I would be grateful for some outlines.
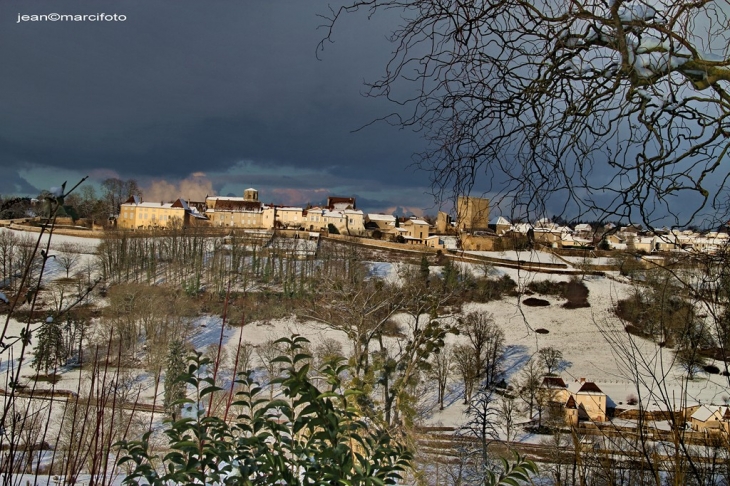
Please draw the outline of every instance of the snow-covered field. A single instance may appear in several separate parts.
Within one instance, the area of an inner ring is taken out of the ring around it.
[[[623,326],[613,314],[612,310],[618,300],[627,295],[631,286],[607,277],[588,277],[583,280],[590,292],[588,308],[568,309],[561,307],[562,300],[553,296],[539,296],[551,302],[549,307],[530,307],[522,304],[518,297],[506,297],[499,301],[482,304],[466,304],[464,312],[477,311],[491,313],[504,331],[510,353],[507,377],[516,378],[522,365],[540,348],[553,347],[561,350],[567,367],[562,375],[566,382],[584,378],[610,390],[616,390],[611,397],[615,403],[623,402],[632,389],[631,378],[622,367],[618,351],[606,339],[628,342],[630,338],[623,330]],[[343,333],[325,328],[320,324],[300,321],[293,317],[287,319],[252,323],[242,328],[225,329],[223,342],[234,349],[239,339],[238,332],[244,332],[243,340],[259,344],[269,339],[297,333],[303,335],[315,343],[325,338],[339,339],[347,350],[348,343]],[[720,377],[706,378],[702,375],[697,381],[690,383],[687,390],[692,398],[703,403],[718,402],[726,392]],[[212,344],[217,344],[220,337],[220,318],[202,315],[192,326],[197,330],[190,343],[198,350]],[[644,356],[656,356],[656,363],[664,363],[670,383],[676,382],[677,393],[682,382],[680,370],[672,368],[673,353],[642,340],[632,339]],[[569,276],[543,274],[508,268],[494,267],[494,277],[507,275],[517,282],[519,289],[524,289],[527,283],[540,280],[567,281]],[[468,252],[512,261],[518,260],[553,263],[565,263],[550,253],[532,251]],[[392,282],[399,281],[403,268],[402,263],[371,262],[371,276]],[[84,261],[93,259],[92,249],[100,240],[57,235],[52,239],[51,252],[59,250],[64,243],[73,243],[90,250],[80,256]],[[51,260],[45,278],[51,280],[62,275],[63,269]],[[476,275],[484,273],[482,266],[459,262],[461,268]],[[22,325],[11,319],[7,336],[18,336]],[[433,266],[430,272],[438,274],[442,268]],[[5,359],[0,366],[7,367],[13,360]],[[546,329],[548,334],[537,334],[534,329]],[[603,259],[596,259],[595,264],[603,264]],[[1,227],[0,231],[12,231]],[[464,338],[454,337],[452,341]]]
[[[48,254],[56,256],[48,258],[43,278],[46,283],[50,282],[57,278],[65,277],[65,270],[57,260],[57,254],[63,251],[69,245],[73,245],[74,250],[79,256],[73,267],[72,274],[90,268],[94,271],[95,263],[95,251],[101,240],[97,238],[86,238],[73,236],[53,234],[51,238],[50,248],[48,244],[49,237],[48,233],[44,233],[40,238],[39,249],[44,251],[49,248]],[[2,227],[0,227],[0,235],[7,233],[28,241],[34,244],[38,241],[39,233],[18,231]]]
[[[51,238],[51,250],[55,250],[58,251],[63,244],[68,243],[76,244],[92,253],[101,241],[99,238],[91,238],[63,235],[57,234],[53,234]],[[0,227],[0,234],[4,232],[10,233],[18,237],[30,238],[36,241],[40,233],[20,231],[2,227]],[[49,235],[46,231],[41,237],[41,247],[45,248],[48,242]]]
[[[525,363],[541,348],[553,347],[563,352],[564,368],[561,375],[567,384],[582,379],[595,382],[617,407],[632,408],[625,404],[629,395],[639,396],[648,409],[666,408],[654,397],[658,387],[669,397],[675,397],[677,409],[686,391],[687,403],[723,404],[730,394],[726,379],[718,375],[699,374],[695,380],[687,383],[681,370],[675,365],[673,352],[627,334],[612,311],[618,300],[628,295],[633,288],[609,273],[607,277],[595,276],[584,277],[583,281],[589,290],[589,308],[567,309],[562,307],[563,299],[552,296],[537,296],[550,302],[548,307],[531,307],[523,304],[524,297],[507,296],[501,300],[482,304],[469,303],[464,305],[464,312],[490,313],[504,332],[507,351],[505,376],[508,384],[516,384]],[[259,345],[269,340],[294,334],[304,335],[315,346],[326,339],[336,339],[347,353],[350,346],[345,334],[318,323],[299,319],[292,315],[286,318],[249,323],[242,328],[226,326],[223,330],[222,341],[227,354],[233,357],[240,341]],[[465,421],[460,385],[455,378],[448,385],[446,410],[437,411],[435,391],[431,390],[422,397],[432,408],[425,419],[425,424],[457,427]],[[192,322],[193,333],[189,341],[199,351],[221,341],[221,320],[219,316],[201,315]],[[10,318],[4,342],[16,344],[0,353],[0,370],[17,369],[21,343],[15,339],[27,325]],[[511,261],[519,260],[535,262],[583,264],[585,260],[581,258],[558,259],[551,254],[542,252],[468,252]],[[530,281],[568,281],[570,276],[543,274],[493,266],[492,277],[510,276],[522,291]],[[64,243],[80,244],[85,249],[77,266],[93,265],[93,249],[99,240],[56,235],[52,239],[51,252],[59,251]],[[138,374],[139,398],[142,403],[162,402],[163,386],[158,387],[158,396],[154,397],[154,380],[148,372],[141,368],[131,372]],[[405,263],[370,262],[370,277],[399,282]],[[74,390],[78,387],[81,371],[68,369],[63,371],[57,389]],[[31,385],[34,372],[30,367],[34,341],[26,349],[20,376],[21,384]],[[65,276],[65,271],[51,259],[44,278],[49,281]],[[486,266],[459,262],[458,267],[479,277],[485,270]],[[634,363],[627,361],[629,357],[639,363],[639,370],[646,382],[637,389]],[[447,346],[464,340],[464,336],[449,336]],[[591,264],[605,265],[608,259],[591,259]],[[517,440],[536,441],[535,437],[524,435]],[[439,274],[442,267],[430,267],[431,274]],[[48,387],[49,383],[39,382],[33,386]],[[651,374],[659,377],[661,381],[652,381]],[[31,324],[31,330],[37,330],[39,324]],[[536,329],[543,329],[548,333],[536,333]]]
[[[613,314],[612,310],[618,300],[626,296],[632,287],[605,277],[588,277],[584,281],[589,291],[589,308],[567,309],[562,307],[563,300],[552,296],[539,296],[550,302],[549,307],[528,307],[516,297],[507,297],[501,300],[484,304],[466,304],[464,312],[486,312],[492,314],[504,332],[508,349],[506,372],[508,383],[517,380],[523,364],[541,348],[553,347],[562,351],[565,368],[561,375],[567,383],[584,379],[595,382],[606,392],[616,405],[622,408],[633,408],[625,404],[628,395],[638,395],[644,399],[644,405],[649,409],[665,408],[664,404],[656,402],[654,395],[659,385],[649,378],[650,372],[667,381],[662,384],[671,396],[675,396],[679,407],[679,398],[686,390],[689,402],[722,404],[728,392],[724,377],[701,374],[693,381],[686,383],[683,372],[675,365],[673,352],[645,340],[632,337],[625,332],[622,324]],[[259,344],[270,338],[299,334],[308,338],[314,345],[326,338],[337,339],[347,351],[349,344],[344,334],[313,322],[302,322],[293,317],[284,319],[252,324],[226,333],[227,344],[233,351],[242,331],[244,340]],[[443,412],[436,412],[430,421],[456,426],[463,420],[459,397],[453,397],[452,405]],[[511,269],[499,269],[499,273],[508,275],[523,285],[532,280],[566,281],[569,277],[539,274]],[[642,359],[641,370],[645,374],[646,385],[637,390],[632,373],[632,367],[621,350],[632,347]],[[391,265],[382,263],[375,266],[378,276],[393,280],[398,269]],[[465,338],[452,335],[448,341],[451,345]],[[535,329],[546,329],[548,334],[535,333]],[[215,323],[209,320],[207,330],[215,328]],[[217,341],[218,334],[212,331],[211,336]]]

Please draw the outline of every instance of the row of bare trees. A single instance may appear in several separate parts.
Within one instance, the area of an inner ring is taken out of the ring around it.
[[[36,243],[36,239],[29,235],[22,233],[19,235],[11,231],[5,230],[0,232],[0,288],[4,288],[15,289],[22,277],[23,273],[27,270],[29,274],[29,280],[34,280],[37,276],[41,264],[40,255],[33,254]]]
[[[316,271],[328,271],[342,260],[338,257],[325,255],[316,262],[317,245],[303,241],[280,238],[275,235],[252,233],[232,233],[225,237],[213,236],[206,229],[197,227],[185,228],[179,227],[145,233],[111,232],[103,240],[97,251],[100,273],[108,283],[127,282],[140,282],[151,284],[162,282],[182,286],[191,293],[196,293],[204,286],[222,295],[230,282],[236,290],[244,291],[260,287],[266,288],[271,287],[289,294],[300,294],[306,290]]]
[[[142,192],[136,180],[132,179],[123,180],[116,178],[108,178],[101,182],[101,192],[92,185],[81,186],[77,191],[65,195],[58,208],[52,208],[48,203],[47,196],[55,196],[47,190],[42,190],[36,198],[9,196],[0,196],[0,219],[21,219],[39,216],[44,217],[49,217],[51,212],[77,220],[82,218],[99,225],[106,225],[112,220],[111,216],[117,215],[121,204],[131,196],[141,196]]]
[[[178,284],[191,280],[199,280],[203,262],[207,255],[210,238],[193,228],[183,230],[181,227],[144,235],[135,235],[125,232],[112,232],[105,237],[97,250],[99,269],[103,279],[109,283],[120,282],[143,282],[151,284],[161,281]]]

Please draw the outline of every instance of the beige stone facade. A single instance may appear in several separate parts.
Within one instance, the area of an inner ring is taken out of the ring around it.
[[[300,207],[276,206],[265,206],[263,210],[263,224],[265,229],[295,229],[304,228],[305,218],[305,210]]]
[[[461,248],[468,251],[495,251],[495,242],[497,238],[493,236],[483,236],[463,235],[461,238]]]
[[[260,229],[265,229],[263,223],[262,212],[246,211],[209,211],[205,214],[207,214],[213,226],[226,226],[239,228]]]
[[[489,208],[490,200],[485,198],[472,197],[468,196],[460,196],[457,200],[457,227],[461,231],[487,230],[489,225]]]
[[[435,229],[438,234],[445,234],[453,232],[453,228],[451,218],[452,217],[443,211],[439,211],[437,215]]]
[[[405,239],[420,243],[425,243],[425,241],[429,236],[429,224],[425,221],[416,218],[412,218],[401,224],[401,228],[406,231],[403,235]]]
[[[186,214],[185,204],[179,200],[172,203],[159,203],[143,202],[137,198],[131,198],[126,202],[120,205],[120,215],[117,220],[117,227],[121,229],[168,229],[174,227],[181,227],[187,223],[189,225],[189,214]]]
[[[366,215],[366,222],[372,226],[376,226],[378,230],[385,234],[390,234],[394,232],[395,225],[396,221],[396,217],[392,215],[384,214],[372,213]]]
[[[730,433],[730,409],[726,406],[702,405],[690,416],[690,424],[693,430],[701,432],[721,432]]]
[[[258,199],[258,190],[251,188],[244,190],[244,197],[208,197],[206,200],[206,214],[213,226],[224,227],[231,227],[253,229],[269,229],[264,225],[263,214],[263,206]]]
[[[607,421],[607,395],[601,391],[599,387],[594,383],[590,382],[584,382],[577,392],[572,395],[575,399],[580,417],[591,421],[602,422]]]
[[[359,236],[365,234],[364,215],[362,211],[352,209],[332,210],[325,208],[312,208],[305,211],[304,229],[311,231],[321,231],[328,230],[330,223],[336,228],[341,235]]]
[[[434,235],[425,239],[424,244],[429,247],[431,248],[440,249],[444,249],[445,245],[443,241],[439,236],[435,235]]]
[[[495,233],[500,236],[506,234],[512,230],[512,226],[511,222],[501,215],[495,222]]]
[[[545,402],[558,403],[564,411],[566,423],[577,426],[579,420],[588,420],[596,422],[604,422],[608,420],[607,411],[608,397],[595,383],[582,380],[566,385],[561,378],[554,376],[548,376],[544,378],[539,391]]]

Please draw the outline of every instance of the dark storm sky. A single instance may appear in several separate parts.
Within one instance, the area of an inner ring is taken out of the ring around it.
[[[316,46],[323,34],[317,13],[327,13],[327,2],[283,0],[3,0],[0,4],[0,194],[33,192],[89,173],[96,182],[111,175],[137,179],[146,187],[164,180],[176,187],[182,180],[209,185],[219,194],[240,194],[245,187],[257,187],[265,201],[294,204],[322,200],[327,194],[358,195],[363,209],[384,210],[399,206],[415,209],[432,207],[427,175],[409,168],[412,153],[423,148],[421,136],[380,123],[353,134],[353,130],[393,110],[394,106],[362,96],[364,80],[375,80],[382,72],[391,47],[384,37],[398,20],[381,16],[369,22],[365,14],[348,17],[337,29],[334,44],[328,44],[317,61]],[[93,14],[102,12],[127,16],[125,22],[18,22],[18,14]]]

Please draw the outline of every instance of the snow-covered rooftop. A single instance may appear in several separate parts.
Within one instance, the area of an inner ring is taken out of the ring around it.
[[[374,213],[370,213],[366,215],[370,221],[377,221],[394,222],[395,220],[395,216],[391,215]]]
[[[498,225],[509,225],[511,224],[509,220],[502,216],[499,216],[499,217],[495,219],[493,224]]]
[[[714,406],[702,405],[692,414],[691,418],[698,421],[705,422],[712,418],[718,411],[718,418],[724,416],[728,411],[728,407],[718,406]]]
[[[146,208],[165,208],[169,209],[172,208],[172,203],[166,203],[160,204],[162,203],[146,202],[140,202],[138,203],[123,203],[122,206],[130,206]]]
[[[276,211],[294,211],[303,212],[304,210],[303,208],[299,207],[275,207]]]
[[[206,199],[208,200],[219,201],[217,200],[230,201],[244,201],[246,200],[242,197],[235,197],[215,196],[210,196]]]

